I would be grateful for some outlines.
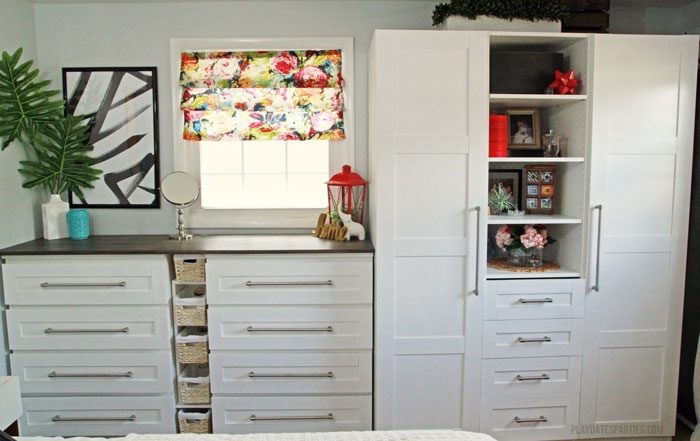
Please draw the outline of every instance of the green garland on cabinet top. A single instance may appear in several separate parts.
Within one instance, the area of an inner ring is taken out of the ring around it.
[[[557,0],[450,0],[450,2],[436,5],[432,17],[434,26],[441,24],[450,16],[460,16],[472,19],[484,15],[508,20],[519,19],[531,21],[560,21],[566,14],[566,7]]]

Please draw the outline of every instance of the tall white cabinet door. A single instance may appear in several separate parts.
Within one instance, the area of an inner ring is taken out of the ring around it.
[[[596,36],[594,42],[594,80],[592,102],[591,259],[589,280],[600,289],[589,288],[586,303],[586,334],[584,348],[580,422],[597,429],[581,433],[582,437],[629,436],[645,429],[647,435],[671,436],[674,428],[691,175],[692,138],[698,43],[697,37],[623,36]]]
[[[484,189],[471,186],[474,161],[485,164],[488,126],[487,43],[485,33],[438,31],[376,31],[371,49],[370,70],[370,167],[372,198],[372,239],[375,245],[375,429],[478,429],[480,372],[481,306],[474,292],[476,285],[476,198],[486,194],[486,175],[476,180],[484,183]]]

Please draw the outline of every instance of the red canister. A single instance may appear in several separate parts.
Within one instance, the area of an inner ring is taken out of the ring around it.
[[[503,115],[497,115],[493,114],[489,116],[489,157],[507,157],[508,153],[508,137],[507,116]]]

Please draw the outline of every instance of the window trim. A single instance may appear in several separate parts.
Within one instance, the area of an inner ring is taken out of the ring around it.
[[[341,169],[342,165],[348,164],[354,167],[355,147],[354,132],[354,39],[350,37],[305,37],[285,38],[170,38],[171,78],[170,89],[172,94],[173,126],[174,170],[187,172],[200,182],[199,144],[182,140],[183,120],[180,104],[181,89],[179,85],[180,61],[180,53],[186,51],[238,50],[282,50],[305,49],[341,49],[343,56],[342,72],[344,81],[344,120],[346,139],[330,142],[329,161],[330,174]],[[309,228],[315,226],[319,213],[319,209],[203,209],[200,200],[187,209],[187,227],[200,229],[235,228]]]

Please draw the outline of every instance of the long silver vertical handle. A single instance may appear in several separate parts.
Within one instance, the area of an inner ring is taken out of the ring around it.
[[[53,288],[80,287],[126,287],[126,281],[122,281],[120,282],[102,282],[104,283],[97,282],[93,283],[89,282],[81,283],[78,282],[66,283],[41,282],[40,287],[45,288]]]
[[[249,421],[283,421],[306,420],[330,420],[334,419],[334,414],[330,413],[326,415],[299,416],[277,416],[259,417],[254,414],[249,417]]]
[[[475,263],[476,261],[475,270],[475,283],[474,287],[473,294],[477,296],[479,295],[479,263],[480,241],[480,233],[481,215],[480,217],[481,210],[481,206],[475,206],[476,216],[476,244]]]
[[[130,371],[123,373],[58,373],[55,371],[53,371],[47,375],[50,378],[132,378],[134,372]]]
[[[52,422],[111,422],[132,421],[136,421],[136,415],[126,416],[128,417],[62,417],[59,415],[57,415],[52,418]]]
[[[548,420],[547,418],[543,416],[539,416],[538,418],[521,418],[517,416],[515,416],[514,421],[517,423],[532,423],[547,422]]]
[[[61,334],[84,333],[129,333],[129,328],[127,327],[115,329],[57,329],[50,327],[44,330],[44,334]]]
[[[596,254],[595,284],[592,286],[592,290],[599,292],[600,288],[600,264],[601,242],[602,211],[603,207],[601,204],[593,206],[593,209],[598,211],[597,241]]]

